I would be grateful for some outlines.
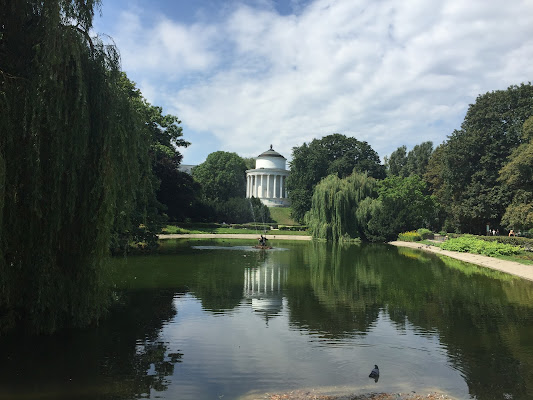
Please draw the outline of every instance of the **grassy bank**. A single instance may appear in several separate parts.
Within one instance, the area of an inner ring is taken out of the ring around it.
[[[481,254],[489,256],[495,258],[507,261],[512,261],[520,263],[527,265],[533,265],[533,252],[524,250],[517,252],[517,254],[499,254],[496,252],[492,252],[491,254],[487,254],[483,252],[478,250],[472,246],[464,249],[458,248],[448,248],[448,250],[452,250],[461,252],[465,252],[473,254]],[[433,241],[429,240],[425,240],[418,243],[439,247],[445,249],[447,249],[444,243],[437,243]],[[473,243],[475,239],[471,239]],[[455,239],[450,239],[451,242]],[[478,241],[482,241],[478,239]]]
[[[265,233],[265,231],[260,229],[256,229],[252,227],[248,229],[240,228],[216,227],[203,227],[199,226],[190,228],[185,228],[173,225],[169,225],[162,229],[162,234],[200,234],[204,233],[221,234],[255,234],[259,235]],[[270,230],[265,230],[267,234],[282,235],[308,235],[307,231]]]
[[[292,219],[290,215],[291,213],[291,208],[281,207],[270,207],[269,209],[271,217],[278,225],[298,225],[298,223]]]

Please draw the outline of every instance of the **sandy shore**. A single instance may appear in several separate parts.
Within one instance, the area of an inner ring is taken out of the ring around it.
[[[516,262],[503,260],[482,255],[444,250],[435,246],[431,246],[415,242],[394,241],[389,243],[390,244],[395,246],[412,248],[447,256],[456,259],[492,269],[517,276],[528,280],[533,281],[533,265],[527,265]]]
[[[336,393],[326,393],[329,391],[317,388],[313,389],[308,389],[294,390],[282,393],[244,396],[241,400],[457,400],[455,397],[439,391],[419,393],[412,391],[409,393],[391,393],[373,392],[362,394]]]

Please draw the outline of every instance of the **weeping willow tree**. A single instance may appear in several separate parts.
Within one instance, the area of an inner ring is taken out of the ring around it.
[[[359,205],[365,198],[377,196],[377,181],[365,174],[355,173],[343,179],[339,178],[335,175],[331,175],[323,179],[315,188],[313,193],[311,210],[306,215],[306,222],[313,237],[334,241],[351,240],[362,236],[362,229],[356,217],[356,211]]]
[[[119,60],[116,49],[88,36],[97,0],[27,0],[7,3],[0,7],[0,300],[0,328],[20,323],[36,331],[51,332],[65,326],[83,326],[98,319],[107,306],[109,297],[103,281],[112,227],[119,215],[120,225],[127,225],[127,215],[134,207],[141,193],[149,193],[152,180],[148,151],[149,139],[130,101],[128,92],[120,82]],[[148,191],[138,190],[144,185]]]

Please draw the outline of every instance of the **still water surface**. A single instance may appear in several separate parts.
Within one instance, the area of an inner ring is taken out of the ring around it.
[[[268,251],[253,250],[247,241],[206,242],[181,240],[165,242],[166,254],[115,259],[113,278],[117,303],[109,318],[96,328],[39,338],[18,336],[1,338],[0,399],[30,398],[171,399],[213,399],[264,398],[265,394],[303,388],[313,388],[350,393],[428,391],[439,390],[461,399],[533,399],[533,283],[460,262],[417,251],[384,245],[356,245],[334,246],[326,243],[273,241],[275,249]],[[379,364],[381,375],[377,383],[367,377],[374,364]]]

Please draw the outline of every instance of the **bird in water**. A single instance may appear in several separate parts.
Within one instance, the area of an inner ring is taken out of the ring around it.
[[[372,378],[376,381],[374,382],[378,382],[380,373],[379,374],[379,369],[377,365],[375,365],[374,368],[369,375],[369,378]]]

